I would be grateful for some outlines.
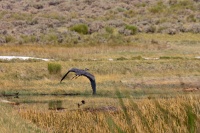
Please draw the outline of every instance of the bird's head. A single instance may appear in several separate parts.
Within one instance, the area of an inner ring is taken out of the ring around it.
[[[85,67],[85,71],[88,71],[90,69],[86,68]]]

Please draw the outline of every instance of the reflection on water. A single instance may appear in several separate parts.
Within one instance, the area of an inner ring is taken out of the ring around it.
[[[19,103],[18,105],[14,106],[13,107],[17,109],[27,109],[45,111],[60,110],[67,111],[71,111],[79,109],[83,109],[83,108],[91,106],[95,106],[96,104],[100,105],[104,105],[103,101],[102,104],[100,98],[101,97],[96,97],[85,95],[44,95],[20,95],[20,93],[17,97],[14,95],[4,96],[0,96],[0,99],[4,99],[10,102],[15,103]],[[98,99],[98,101],[94,101],[97,99]],[[13,103],[12,105],[14,105]]]
[[[50,95],[23,95],[19,93],[19,94],[5,94],[0,96],[0,100],[6,101],[6,103],[11,104],[18,109],[30,109],[43,111],[56,110],[72,111],[74,110],[90,108],[97,108],[113,106],[117,106],[119,103],[118,96],[116,96],[113,91],[113,93],[107,93],[101,92],[95,96],[91,95],[67,95],[63,94],[57,95],[52,94]],[[124,98],[127,99],[130,95],[134,100],[143,99],[168,99],[180,96],[193,95],[199,95],[199,91],[193,92],[183,92],[182,90],[172,89],[163,89],[147,88],[144,88],[140,89],[133,89],[128,92],[130,93],[121,93],[120,98]]]

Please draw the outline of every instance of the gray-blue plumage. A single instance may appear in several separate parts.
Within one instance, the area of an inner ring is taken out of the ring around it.
[[[96,84],[94,75],[91,74],[85,70],[81,69],[73,68],[69,70],[62,78],[60,82],[62,82],[62,80],[69,74],[67,73],[74,72],[76,77],[83,76],[87,77],[90,81],[92,87],[93,93],[93,95],[96,94]]]

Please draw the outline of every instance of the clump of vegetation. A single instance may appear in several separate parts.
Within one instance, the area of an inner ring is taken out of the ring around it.
[[[130,25],[126,25],[125,28],[126,29],[131,31],[131,35],[135,35],[136,34],[138,30],[136,26]]]
[[[124,57],[121,57],[117,58],[117,60],[126,60],[128,59]]]
[[[22,35],[21,38],[22,39],[20,43],[33,43],[37,41],[37,37],[33,35],[28,36],[26,35]]]
[[[48,68],[49,74],[61,74],[61,65],[56,63],[48,63]]]
[[[2,19],[3,18],[6,13],[7,15],[7,12],[5,11],[1,11],[0,14],[0,19]]]
[[[16,41],[14,40],[16,39],[12,36],[9,35],[5,36],[5,42],[8,43]]]
[[[105,27],[106,32],[112,34],[113,34],[114,30],[114,28],[112,27],[106,26],[108,27]]]
[[[51,13],[46,13],[39,15],[42,17],[46,18],[55,19],[61,21],[65,20],[65,17],[61,14],[57,12],[49,12]]]
[[[58,100],[54,101],[50,101],[48,105],[50,110],[57,110],[58,108],[58,110],[63,108],[62,105],[62,101]]]
[[[176,56],[178,57],[165,56],[161,56],[160,59],[183,59],[183,57],[180,57]]]
[[[124,12],[124,16],[128,18],[132,18],[132,17],[136,16],[137,12],[136,14],[136,11],[132,10],[128,10]]]
[[[171,7],[170,8],[174,10],[187,9],[195,10],[197,8],[195,7],[193,2],[189,0],[183,0],[179,1],[175,0],[170,0],[173,1],[168,4],[172,3],[171,4]]]
[[[85,24],[77,24],[73,26],[69,29],[72,31],[78,32],[80,34],[85,34],[83,35],[88,34],[88,26]]]
[[[54,44],[56,44],[58,40],[58,38],[56,34],[52,33],[45,35],[44,41],[47,41],[47,43]]]
[[[186,105],[185,109],[187,114],[187,123],[188,131],[191,133],[193,133],[197,131],[198,132],[196,129],[197,129],[196,123],[197,119],[197,115],[193,112],[192,107],[190,105]]]
[[[192,14],[190,15],[186,18],[188,20],[186,21],[192,22],[196,22],[198,20],[196,19],[194,14]]]
[[[164,2],[161,1],[157,2],[157,4],[150,8],[149,9],[150,12],[153,13],[158,13],[163,12],[166,7],[163,3]]]
[[[142,56],[139,55],[139,56],[132,57],[131,59],[134,60],[139,60],[143,59]]]

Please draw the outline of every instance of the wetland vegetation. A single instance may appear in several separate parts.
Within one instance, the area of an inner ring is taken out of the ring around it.
[[[26,0],[0,0],[0,56],[4,56],[0,61],[0,132],[7,133],[29,133],[62,133],[71,132],[78,133],[82,132],[113,133],[159,133],[163,132],[172,133],[200,133],[200,62],[200,4],[199,0],[99,0]],[[91,86],[87,78],[83,77],[74,80],[70,80],[74,75],[70,73],[66,79],[60,84],[60,80],[67,71],[74,67],[82,69],[88,68],[90,73],[94,75],[96,79],[97,89],[97,95],[93,96]],[[25,58],[28,60],[13,59],[5,60],[5,57],[16,56]]]
[[[35,60],[1,60],[0,67],[1,100],[7,100],[20,104],[14,105],[7,105],[7,103],[0,103],[1,107],[1,117],[0,122],[2,131],[8,132],[12,132],[16,126],[9,126],[15,124],[19,125],[16,131],[33,132],[132,132],[198,132],[200,127],[199,123],[200,117],[199,95],[200,71],[199,72],[200,63],[198,58],[200,46],[199,34],[186,34],[188,33],[171,36],[159,34],[139,34],[132,37],[143,38],[143,42],[139,44],[120,46],[97,46],[71,47],[52,45],[43,46],[39,45],[36,46],[32,45],[12,46],[6,45],[0,46],[1,55],[23,55],[41,58],[54,59],[49,61]],[[85,77],[80,77],[75,80],[70,80],[72,74],[60,84],[59,82],[62,75],[68,71],[71,67],[83,68],[90,68],[89,72],[95,75],[97,84],[97,95],[93,97],[89,81]],[[152,40],[156,41],[159,43],[152,43]],[[84,100],[85,104],[80,102]]]

